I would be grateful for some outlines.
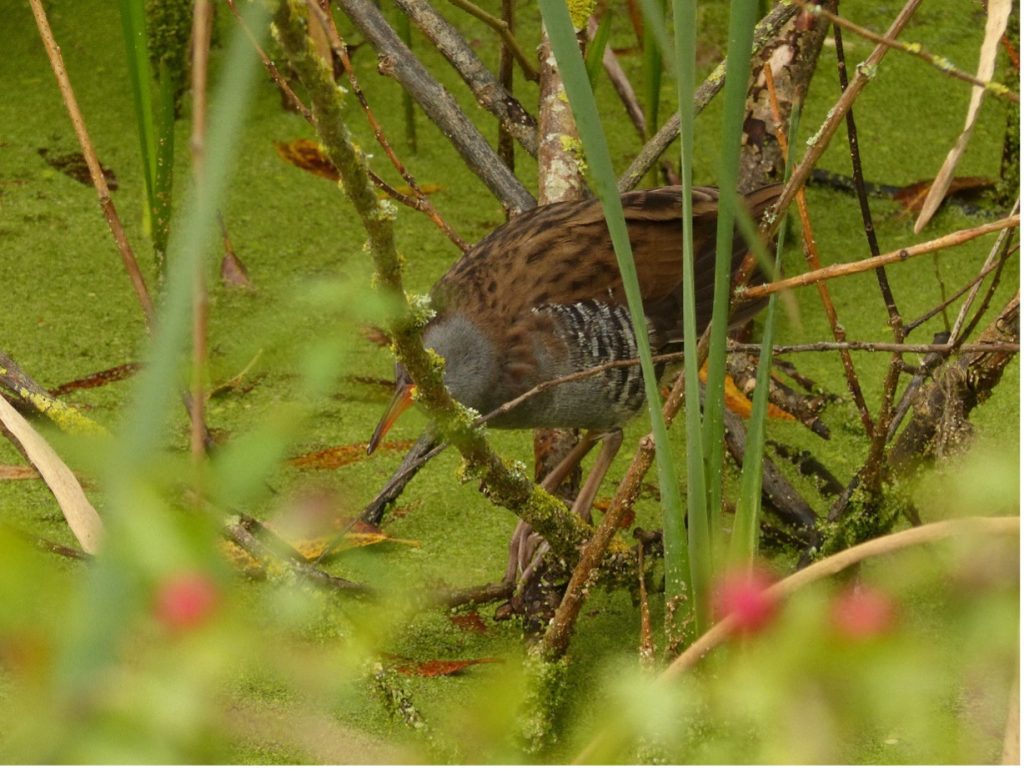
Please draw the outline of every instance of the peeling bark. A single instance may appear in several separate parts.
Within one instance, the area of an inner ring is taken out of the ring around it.
[[[770,41],[751,58],[752,83],[748,95],[743,137],[744,147],[741,157],[739,192],[748,192],[782,179],[785,163],[776,135],[763,68],[766,63],[770,63],[782,119],[786,123],[794,107],[801,105],[807,92],[828,27],[826,20],[806,12],[800,12],[788,20]],[[835,12],[838,0],[827,0],[822,6]]]

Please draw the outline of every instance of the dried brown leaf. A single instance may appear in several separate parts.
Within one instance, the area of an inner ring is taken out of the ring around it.
[[[126,379],[132,376],[142,368],[141,364],[137,362],[130,362],[87,375],[83,377],[67,382],[49,390],[49,393],[55,397],[59,397],[75,390],[97,388],[108,384]]]
[[[449,620],[456,626],[465,631],[480,634],[485,634],[487,630],[486,624],[478,612],[474,610],[465,613],[449,615]]]
[[[304,469],[335,469],[367,459],[365,442],[331,447],[291,458],[287,461],[293,466]],[[407,450],[413,445],[414,441],[409,440],[389,441],[381,445],[378,450],[402,451]]]
[[[10,465],[0,465],[0,480],[19,480],[36,479],[40,477],[38,472],[32,466]]]
[[[477,658],[462,660],[433,660],[419,663],[407,664],[396,666],[397,671],[405,675],[414,675],[424,677],[433,677],[459,674],[468,668],[475,665],[505,662],[500,658]]]
[[[337,182],[340,178],[338,171],[324,153],[317,142],[306,139],[299,139],[288,142],[273,142],[280,157],[291,164],[314,175]]]

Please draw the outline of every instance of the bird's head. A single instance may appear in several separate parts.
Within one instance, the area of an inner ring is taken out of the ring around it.
[[[445,384],[452,396],[464,405],[484,413],[503,402],[497,398],[494,384],[499,372],[493,345],[478,326],[461,314],[434,319],[424,330],[423,337],[424,347],[432,350],[445,360],[444,377]],[[414,401],[415,385],[405,367],[396,363],[396,385],[393,397],[383,417],[378,424],[368,445],[367,453],[372,453],[398,418]]]

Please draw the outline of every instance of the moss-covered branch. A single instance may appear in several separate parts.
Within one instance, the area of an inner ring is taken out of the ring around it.
[[[0,388],[5,388],[21,402],[29,406],[52,421],[61,429],[71,434],[90,435],[107,435],[106,429],[73,407],[51,394],[27,374],[6,353],[0,352]]]
[[[458,449],[467,462],[467,476],[479,478],[483,492],[494,502],[517,514],[548,540],[555,552],[573,562],[577,557],[577,550],[591,534],[591,527],[575,516],[570,515],[563,504],[536,486],[529,478],[523,466],[503,459],[491,449],[481,428],[473,428],[473,414],[453,400],[443,384],[441,359],[423,349],[420,329],[424,315],[407,304],[393,231],[394,205],[378,199],[370,183],[365,157],[355,146],[343,117],[343,95],[320,57],[314,52],[306,30],[304,3],[294,0],[281,0],[274,17],[274,31],[292,67],[308,91],[319,136],[332,163],[340,172],[345,190],[355,206],[369,237],[369,249],[374,261],[379,288],[402,303],[401,309],[393,314],[390,324],[395,353],[417,384],[418,401],[436,423],[443,436]]]

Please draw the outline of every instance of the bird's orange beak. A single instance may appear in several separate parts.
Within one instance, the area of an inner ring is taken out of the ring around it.
[[[383,417],[378,424],[367,446],[367,454],[372,454],[378,446],[399,416],[412,405],[415,393],[415,385],[411,383],[399,385]]]

